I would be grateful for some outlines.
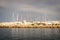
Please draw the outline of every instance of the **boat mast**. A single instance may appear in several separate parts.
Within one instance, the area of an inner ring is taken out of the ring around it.
[[[13,11],[12,17],[12,21],[14,21],[15,20],[14,13]]]
[[[18,21],[18,12],[17,14],[17,23]]]
[[[46,12],[45,14],[45,23],[46,21]]]

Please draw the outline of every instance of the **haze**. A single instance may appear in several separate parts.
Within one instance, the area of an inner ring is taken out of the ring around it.
[[[9,21],[7,22],[12,21],[16,21],[17,13],[19,16],[18,17],[19,21],[27,20],[28,21],[44,21],[45,17],[45,13],[47,17],[47,21],[51,21],[60,20],[60,0],[0,0],[0,22],[4,22]],[[13,14],[14,12],[14,17],[12,16]]]

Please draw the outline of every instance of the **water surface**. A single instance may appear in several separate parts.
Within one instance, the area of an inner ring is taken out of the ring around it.
[[[0,28],[0,40],[60,40],[60,28]]]

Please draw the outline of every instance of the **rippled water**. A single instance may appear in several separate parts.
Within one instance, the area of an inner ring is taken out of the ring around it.
[[[60,40],[60,28],[0,28],[0,40]]]

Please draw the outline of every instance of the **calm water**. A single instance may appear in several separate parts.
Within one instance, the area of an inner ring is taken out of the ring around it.
[[[0,28],[0,40],[60,40],[60,28]]]

